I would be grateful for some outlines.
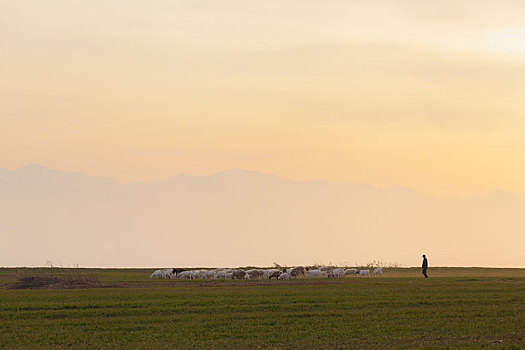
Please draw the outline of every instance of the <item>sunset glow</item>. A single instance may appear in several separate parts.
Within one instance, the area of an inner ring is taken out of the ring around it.
[[[57,2],[18,1],[2,4],[1,19],[0,150],[1,166],[13,169],[29,163],[113,178],[123,182],[160,180],[182,171],[194,175],[207,175],[233,167],[261,171],[295,179],[369,183],[380,186],[404,185],[432,195],[460,196],[482,194],[498,189],[525,192],[524,96],[525,58],[522,20],[525,10],[521,3],[505,6],[505,2],[449,2],[445,5],[406,1],[376,3],[336,1],[329,8],[324,2],[248,2],[158,1],[155,7],[133,2]]]

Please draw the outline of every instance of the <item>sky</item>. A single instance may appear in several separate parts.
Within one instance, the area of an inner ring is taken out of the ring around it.
[[[114,178],[120,182],[160,181],[181,172],[194,176],[211,174],[231,168],[248,169],[299,180],[316,180],[370,184],[381,187],[403,185],[432,196],[462,197],[488,193],[497,189],[525,193],[525,23],[524,1],[339,1],[335,0],[269,1],[138,1],[128,0],[0,1],[0,168],[16,169],[31,162],[52,168]]]

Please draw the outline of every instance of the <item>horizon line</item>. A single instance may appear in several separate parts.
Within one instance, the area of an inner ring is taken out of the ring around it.
[[[55,266],[51,267],[42,265],[35,265],[33,266],[0,266],[0,269],[20,269],[31,268],[54,269],[69,269],[73,270],[80,269],[148,269],[169,268],[166,266],[147,266],[143,267],[123,266],[118,267],[112,266],[80,266],[76,267],[66,266]],[[467,266],[457,266],[453,265],[451,266],[441,265],[439,266],[432,266],[428,268],[431,269],[456,268],[465,269],[525,269],[525,266],[481,266],[477,265]],[[178,268],[197,269],[206,269],[229,268],[246,268],[250,267],[261,268],[276,268],[273,266],[257,266],[253,265],[233,266],[187,266],[169,265],[172,266],[177,266]],[[284,266],[282,267],[303,266],[323,266],[346,267],[364,267],[367,265],[352,265],[348,266],[330,265],[307,265],[296,265]],[[422,267],[418,265],[416,266],[383,267],[385,269],[411,269],[415,268],[419,269]],[[375,265],[372,267],[380,267]]]

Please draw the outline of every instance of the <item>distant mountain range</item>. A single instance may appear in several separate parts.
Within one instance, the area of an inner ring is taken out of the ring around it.
[[[153,267],[158,266],[238,266],[253,265],[330,263],[352,265],[377,260],[413,266],[419,264],[421,253],[427,253],[431,265],[496,266],[525,266],[525,196],[497,190],[489,195],[464,199],[437,199],[422,195],[406,187],[379,188],[362,184],[293,181],[270,175],[243,170],[229,170],[205,177],[191,177],[181,174],[162,182],[120,184],[110,179],[52,170],[38,165],[29,165],[16,170],[0,169],[0,266],[45,265],[47,259],[56,265]]]

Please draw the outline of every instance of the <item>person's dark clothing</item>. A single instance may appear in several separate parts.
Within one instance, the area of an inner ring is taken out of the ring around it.
[[[424,278],[428,278],[427,272],[428,266],[428,262],[426,258],[426,256],[423,260],[422,267],[422,274],[426,277]]]

